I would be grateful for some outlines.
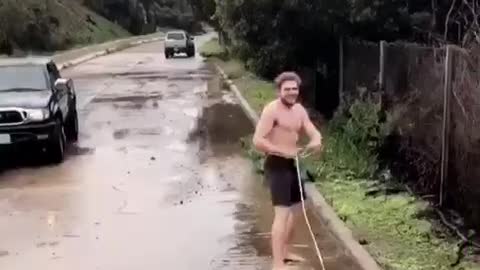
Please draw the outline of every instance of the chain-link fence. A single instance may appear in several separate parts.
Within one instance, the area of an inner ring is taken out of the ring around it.
[[[344,59],[343,72],[344,90],[340,98],[341,105],[351,104],[355,98],[357,98],[368,89],[368,91],[376,91],[378,88],[379,60],[380,54],[379,45],[374,43],[364,42],[354,42],[346,40],[344,46]]]
[[[461,49],[452,47],[452,83],[449,106],[450,119],[449,128],[449,164],[448,177],[446,181],[446,199],[464,210],[464,214],[476,221],[480,221],[480,180],[480,64],[479,49],[472,52],[466,52]]]
[[[480,59],[480,52],[468,52],[449,45],[449,53],[452,57],[450,66],[446,62],[447,48],[424,47],[414,44],[390,43],[370,43],[349,41],[344,45],[343,82],[344,87],[341,91],[342,108],[345,108],[364,93],[380,93],[382,103],[387,112],[392,116],[393,132],[390,138],[391,146],[387,153],[394,161],[393,168],[408,176],[409,180],[420,193],[434,198],[436,202],[456,208],[466,217],[475,224],[480,224],[480,185],[476,185],[480,180]],[[451,84],[447,84],[446,74],[451,74]]]
[[[384,57],[385,67],[383,99],[385,107],[392,117],[394,129],[394,135],[397,139],[396,143],[398,147],[396,159],[406,164],[410,172],[410,177],[415,177],[415,188],[421,192],[432,193],[439,189],[440,178],[439,169],[442,145],[443,87],[445,50],[398,44],[386,44]]]

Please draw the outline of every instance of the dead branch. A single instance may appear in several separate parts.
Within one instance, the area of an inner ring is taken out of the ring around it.
[[[443,224],[449,228],[450,230],[454,231],[461,240],[468,243],[473,246],[477,248],[480,248],[480,243],[475,242],[477,241],[470,240],[463,234],[460,231],[456,226],[452,224],[448,221],[447,220],[444,215],[440,210],[436,209],[435,210],[435,211],[439,216]]]
[[[452,92],[455,99],[457,103],[461,109],[463,115],[466,120],[468,120],[468,117],[465,109],[460,99],[457,94],[457,91],[453,90]]]
[[[475,2],[475,0],[471,1],[471,3],[467,0],[462,1],[463,6],[467,10],[461,9],[457,12],[463,17],[465,24],[468,28],[463,39],[462,46],[468,45],[469,38],[473,38],[477,43],[480,43],[480,38],[479,34],[480,30],[479,19],[479,12],[478,7]]]
[[[476,11],[475,13],[475,8],[467,1],[469,0],[463,0],[463,3],[469,8],[473,15],[475,15]]]
[[[457,103],[461,109],[464,117],[467,121],[468,120],[468,116],[466,112],[466,110],[461,101],[454,87],[452,90],[452,92],[454,97]],[[468,68],[464,67],[462,69],[461,80],[459,81],[463,83],[465,79],[467,69]]]
[[[435,211],[439,216],[443,224],[451,230],[454,231],[461,240],[461,242],[469,244],[477,248],[480,248],[480,243],[477,242],[473,240],[469,240],[465,235],[461,233],[457,226],[454,225],[447,220],[442,212],[438,209],[434,208]],[[414,195],[414,193],[411,188],[407,185],[405,185],[406,190],[407,190],[410,195]]]
[[[444,37],[444,41],[447,42],[448,32],[448,28],[450,17],[454,9],[456,2],[456,0],[453,0],[452,3],[452,4],[447,14],[445,22],[445,28]]]

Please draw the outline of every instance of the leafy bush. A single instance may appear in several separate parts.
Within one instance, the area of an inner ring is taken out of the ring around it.
[[[222,59],[222,60],[226,60],[226,51],[219,43],[218,39],[216,38],[215,38],[205,43],[200,49],[200,54],[204,57],[208,58],[210,57],[214,57]]]
[[[390,131],[390,119],[383,120],[383,114],[380,103],[372,101],[372,99],[358,100],[353,103],[347,112],[334,118],[330,123],[325,133],[324,150],[322,154],[322,161],[318,169],[318,173],[322,176],[328,179],[342,178],[347,180],[358,179],[370,179],[374,177],[379,168],[377,151],[382,145],[386,137]]]

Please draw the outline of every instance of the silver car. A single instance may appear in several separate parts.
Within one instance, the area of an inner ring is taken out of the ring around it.
[[[189,57],[195,56],[195,47],[194,38],[184,31],[178,30],[180,31],[171,31],[167,32],[165,40],[165,50],[164,52],[167,59],[172,57],[176,54],[181,53],[185,53]]]

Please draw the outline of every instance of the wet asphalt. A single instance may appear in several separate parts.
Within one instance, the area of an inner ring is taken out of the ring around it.
[[[62,165],[52,166],[43,164],[41,155],[29,150],[8,157],[8,164],[0,173],[0,270],[38,269],[61,270],[69,269],[128,270],[166,269],[179,270],[252,269],[271,269],[269,232],[272,216],[272,210],[267,189],[263,186],[261,177],[256,175],[251,163],[242,153],[239,139],[253,132],[253,128],[232,94],[224,88],[219,78],[201,57],[165,59],[161,41],[133,48],[90,61],[62,72],[62,76],[73,78],[77,90],[81,133],[79,142],[69,147],[66,160]],[[325,258],[327,270],[358,269],[333,236],[329,234],[318,220],[311,216]],[[294,251],[308,258],[308,262],[296,265],[290,269],[320,269],[314,255],[305,224],[301,223],[294,242]],[[208,36],[197,37],[197,46],[207,40]]]

